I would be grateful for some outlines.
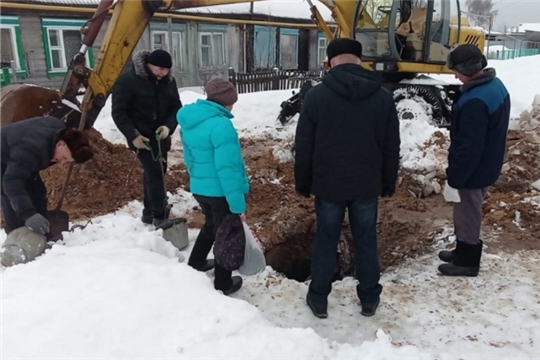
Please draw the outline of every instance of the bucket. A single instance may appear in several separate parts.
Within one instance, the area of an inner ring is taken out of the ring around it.
[[[19,228],[18,228],[9,233],[0,251],[1,263],[3,266],[8,267],[19,264],[28,262],[33,260],[44,253],[46,245],[46,236],[33,232],[24,226]]]
[[[177,218],[173,219],[166,219],[163,223],[156,227],[156,229],[163,229],[163,238],[167,241],[171,242],[179,251],[185,248],[189,245],[188,231],[187,224],[187,219],[183,218]]]

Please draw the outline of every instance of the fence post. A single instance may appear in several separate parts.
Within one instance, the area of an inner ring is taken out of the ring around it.
[[[235,72],[233,67],[229,67],[228,72],[228,80],[236,87],[237,87],[236,83],[236,79]]]
[[[279,90],[279,69],[276,67],[275,67],[272,69],[274,73],[273,72],[272,90]]]

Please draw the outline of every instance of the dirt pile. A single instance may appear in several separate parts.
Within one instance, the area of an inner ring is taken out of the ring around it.
[[[508,135],[507,150],[501,176],[490,190],[483,208],[486,223],[507,228],[516,228],[516,223],[521,227],[533,230],[540,230],[539,217],[539,208],[526,200],[540,195],[540,193],[533,188],[532,184],[540,178],[540,130],[530,131],[515,131],[511,130]]]
[[[135,159],[135,154],[123,145],[114,145],[104,139],[98,131],[90,128],[89,133],[91,145],[95,154],[93,159],[86,163],[74,166],[72,174],[62,207],[62,209],[68,212],[71,220],[84,220],[93,217],[113,212],[130,202],[134,200],[142,200],[143,196],[142,177],[142,167],[139,161]],[[49,208],[52,209],[56,207],[59,199],[69,166],[54,165],[41,173],[48,190]],[[166,182],[168,189],[175,189],[185,185],[186,177],[180,169],[172,169],[166,177]]]

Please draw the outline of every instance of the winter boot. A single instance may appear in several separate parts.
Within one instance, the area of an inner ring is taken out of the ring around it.
[[[438,255],[439,259],[445,262],[449,263],[457,259],[459,252],[462,248],[463,242],[458,239],[456,241],[456,247],[454,250],[450,251],[444,250],[446,251],[440,251]]]
[[[241,287],[243,283],[243,281],[242,277],[238,276],[233,276],[232,279],[232,283],[230,287],[227,289],[222,291],[224,295],[229,295],[239,290]]]
[[[308,306],[311,310],[314,316],[323,319],[328,317],[327,309],[325,305],[325,307],[315,305],[312,300],[308,293],[307,297],[306,298],[306,302]]]
[[[369,316],[373,316],[375,314],[380,302],[380,299],[376,299],[378,300],[374,303],[370,304],[362,304],[362,306],[361,315],[369,317]]]
[[[215,266],[215,260],[213,259],[209,259],[205,261],[205,262],[202,266],[198,267],[194,267],[191,265],[194,269],[201,272],[205,272],[210,270],[214,268]]]
[[[440,265],[438,269],[444,276],[467,276],[474,277],[478,275],[479,272],[483,243],[480,239],[478,244],[474,245],[463,243],[459,253],[459,257],[450,263]]]
[[[151,225],[153,221],[153,219],[154,219],[152,214],[144,214],[141,216],[141,220],[144,224]]]

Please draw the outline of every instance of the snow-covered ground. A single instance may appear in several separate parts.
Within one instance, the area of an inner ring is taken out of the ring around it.
[[[180,254],[187,258],[198,230],[190,229],[190,247],[180,252],[162,238],[160,232],[143,225],[138,219],[142,204],[134,202],[115,213],[96,218],[83,230],[78,229],[65,236],[65,240],[31,263],[1,269],[1,299],[0,358],[5,359],[181,359],[281,359],[285,358],[452,359],[535,359],[540,355],[540,253],[484,255],[479,278],[444,278],[437,275],[436,252],[453,239],[449,230],[442,234],[431,254],[408,261],[398,268],[382,276],[383,291],[381,306],[372,319],[361,316],[352,278],[336,282],[329,300],[329,319],[321,320],[314,317],[304,303],[308,284],[286,279],[269,268],[258,276],[244,277],[245,283],[241,290],[227,298],[212,287],[213,272],[199,273],[178,260]],[[295,120],[282,129],[275,128],[280,102],[292,95],[290,90],[241,95],[233,111],[235,125],[242,135],[287,138],[294,134]],[[492,62],[512,95],[513,114],[530,109],[535,94],[539,93],[540,73],[529,71],[540,66],[540,56]],[[421,119],[417,123],[402,123],[404,165],[422,172],[440,166],[438,154],[428,155],[417,145],[428,139],[436,129]],[[110,108],[105,108],[95,125],[109,141],[124,142],[110,119]],[[174,215],[184,215],[195,203],[189,193],[180,190],[173,195]],[[204,96],[196,89],[181,91],[182,102],[188,103]],[[179,147],[178,134],[174,133],[175,145]],[[440,76],[447,81],[454,81],[450,76]],[[2,231],[0,243],[6,238]]]

